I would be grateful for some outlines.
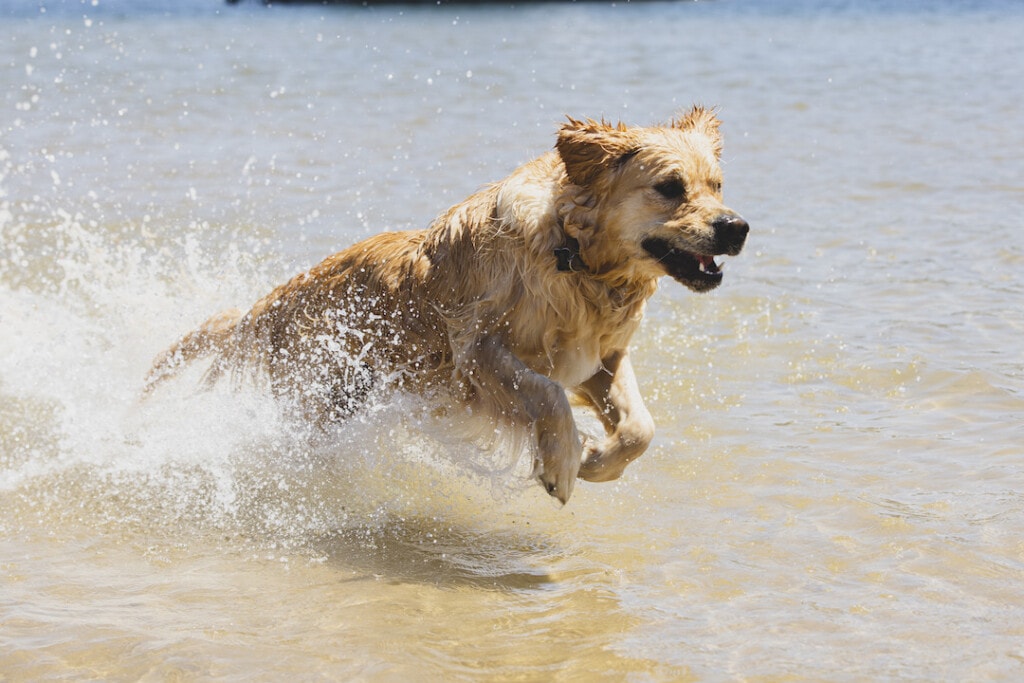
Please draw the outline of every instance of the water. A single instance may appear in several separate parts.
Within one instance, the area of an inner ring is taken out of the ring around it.
[[[1024,13],[1019,3],[662,3],[370,9],[65,1],[0,6],[0,680],[1016,680],[1024,673],[1024,335],[1023,120]],[[466,446],[450,441],[399,398],[317,440],[283,418],[267,398],[252,390],[196,392],[197,372],[146,403],[137,400],[148,364],[174,337],[223,307],[246,304],[327,254],[385,228],[421,227],[444,208],[549,147],[564,114],[651,124],[694,103],[718,104],[725,137],[726,200],[754,226],[746,251],[728,262],[725,285],[701,297],[665,281],[635,342],[634,363],[659,431],[652,449],[615,484],[581,484],[565,509]]]

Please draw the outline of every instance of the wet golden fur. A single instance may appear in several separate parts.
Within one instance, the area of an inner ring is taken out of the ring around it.
[[[313,420],[330,420],[355,411],[372,385],[385,381],[466,406],[470,411],[526,432],[535,450],[535,475],[552,495],[567,502],[577,477],[592,481],[610,481],[647,448],[655,430],[631,369],[628,347],[659,277],[667,273],[697,292],[715,287],[721,279],[711,255],[739,253],[747,225],[721,203],[719,120],[708,109],[696,108],[667,126],[639,128],[570,119],[559,131],[556,148],[448,210],[426,230],[379,234],[330,257],[267,294],[247,312],[229,311],[215,316],[157,357],[147,380],[147,392],[193,359],[213,355],[208,381],[243,368],[268,379],[274,391],[293,400]],[[582,441],[572,415],[567,390],[592,407],[606,429],[605,438]]]

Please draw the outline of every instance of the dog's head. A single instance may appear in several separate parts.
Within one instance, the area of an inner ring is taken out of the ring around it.
[[[565,232],[580,243],[580,257],[595,274],[627,280],[668,275],[695,291],[707,291],[721,284],[723,274],[714,256],[739,254],[750,228],[745,220],[722,203],[721,144],[719,122],[712,111],[697,107],[667,126],[643,128],[608,125],[603,122],[570,120],[560,130],[556,145],[570,183],[560,207]]]

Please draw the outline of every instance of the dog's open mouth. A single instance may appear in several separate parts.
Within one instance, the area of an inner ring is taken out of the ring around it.
[[[675,248],[667,240],[652,237],[642,241],[641,245],[665,270],[671,277],[693,290],[699,292],[711,290],[721,283],[723,275],[719,266],[712,255],[699,254]]]

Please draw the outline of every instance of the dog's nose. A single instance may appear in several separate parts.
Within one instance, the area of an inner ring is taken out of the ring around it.
[[[735,214],[722,214],[715,219],[712,225],[715,235],[716,252],[731,255],[736,255],[741,251],[749,230],[749,225],[743,218]]]

